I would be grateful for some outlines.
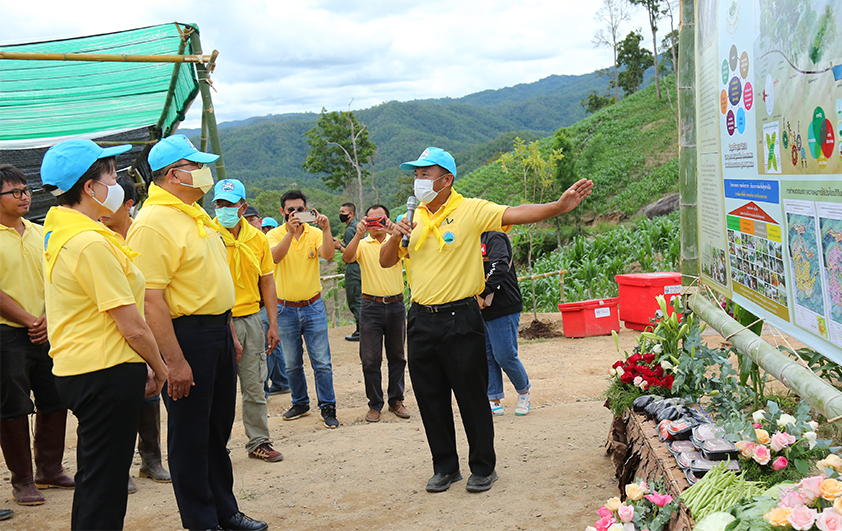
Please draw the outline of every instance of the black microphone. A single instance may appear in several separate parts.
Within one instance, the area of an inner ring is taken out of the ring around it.
[[[410,195],[407,200],[407,212],[405,217],[411,228],[413,221],[414,213],[418,205],[418,202],[415,196]],[[401,241],[401,245],[403,248],[407,248],[409,244],[410,237],[408,235],[404,235]]]

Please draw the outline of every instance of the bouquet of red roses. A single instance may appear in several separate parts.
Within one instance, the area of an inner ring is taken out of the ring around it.
[[[610,376],[618,378],[622,383],[634,385],[644,390],[648,390],[652,387],[663,387],[667,389],[671,389],[674,379],[672,374],[666,373],[673,367],[668,361],[663,360],[659,363],[655,363],[656,354],[652,353],[635,353],[624,361],[620,360],[614,363],[609,371]]]

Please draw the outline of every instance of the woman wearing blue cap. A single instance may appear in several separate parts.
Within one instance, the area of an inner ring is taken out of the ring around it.
[[[95,221],[117,210],[123,203],[123,189],[116,183],[115,156],[132,148],[128,145],[103,149],[90,140],[70,140],[51,147],[42,161],[41,176],[46,188],[57,196],[58,207],[50,208],[44,224],[45,296],[47,320],[58,393],[78,419],[77,470],[70,529],[122,529],[127,505],[126,479],[131,463],[143,396],[159,394],[168,374],[154,337],[142,316],[146,281],[132,260],[136,254],[111,231]]]

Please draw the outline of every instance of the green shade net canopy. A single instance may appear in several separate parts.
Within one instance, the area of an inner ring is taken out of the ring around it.
[[[0,150],[12,150],[48,146],[70,138],[96,138],[160,124],[160,130],[155,132],[158,138],[171,134],[182,120],[199,91],[195,67],[192,63],[56,61],[0,59]],[[194,24],[170,23],[114,33],[43,42],[0,46],[2,52],[113,54],[141,55],[193,55],[187,32],[199,30]],[[166,104],[175,68],[178,72],[170,105]]]

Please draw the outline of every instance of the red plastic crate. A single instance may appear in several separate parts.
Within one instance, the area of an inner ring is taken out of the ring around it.
[[[618,309],[619,298],[608,298],[561,304],[557,305],[562,314],[564,337],[573,338],[607,335],[620,329]]]
[[[650,319],[656,317],[656,313],[660,308],[656,299],[657,295],[663,295],[667,303],[668,316],[673,313],[670,300],[681,293],[681,274],[672,272],[659,272],[655,273],[644,273],[616,275],[615,279],[619,286],[619,318],[623,321],[626,328],[642,331],[652,324]]]

